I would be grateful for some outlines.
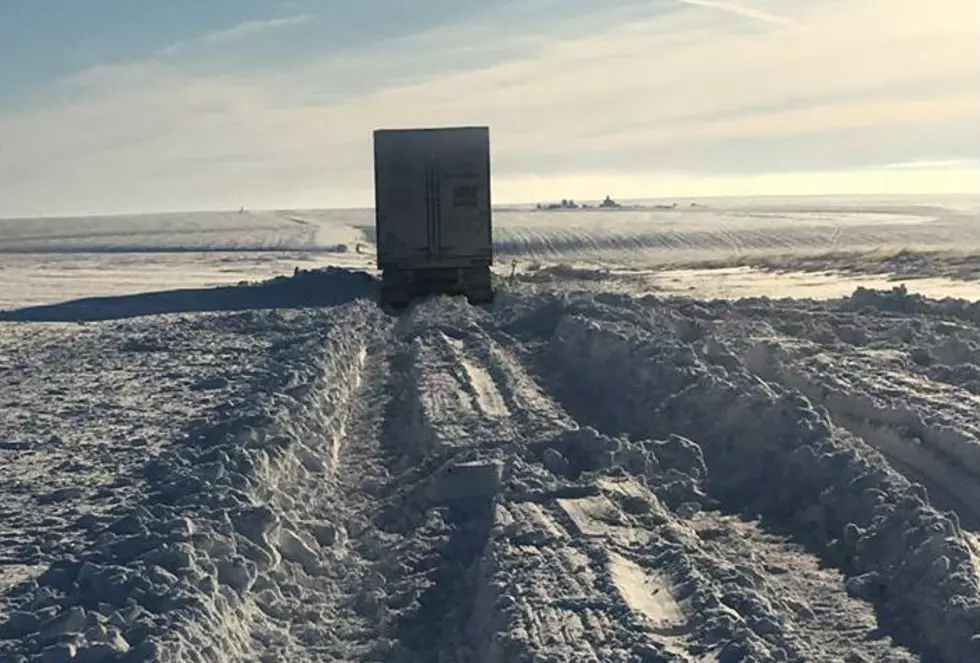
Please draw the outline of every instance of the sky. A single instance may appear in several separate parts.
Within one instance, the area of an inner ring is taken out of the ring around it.
[[[572,198],[875,193],[980,193],[980,4],[975,0],[691,0],[345,0],[171,0],[151,3],[128,0],[4,0],[0,4],[0,217],[206,209],[348,207],[372,205],[372,133],[375,128],[486,124],[491,130],[494,202],[515,203]]]

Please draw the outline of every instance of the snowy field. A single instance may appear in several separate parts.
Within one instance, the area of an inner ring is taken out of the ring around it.
[[[493,306],[472,307],[455,298],[435,298],[395,317],[376,306],[377,282],[368,275],[373,259],[369,212],[245,212],[0,223],[0,661],[249,661],[711,663],[781,661],[967,663],[980,658],[980,295],[971,296],[980,242],[976,200],[954,201],[720,201],[653,212],[499,212],[496,217],[501,292]],[[226,287],[327,264],[346,268],[251,286]],[[329,306],[302,307],[314,295]]]
[[[754,295],[844,296],[858,285],[890,287],[889,274],[917,280],[916,290],[939,297],[952,287],[954,296],[980,299],[980,289],[970,283],[980,272],[980,196],[962,197],[745,199],[681,201],[671,210],[540,212],[508,208],[494,213],[497,270],[501,275],[558,266],[562,280],[570,277],[568,266],[586,270],[586,280],[595,280],[595,270],[615,270],[603,276],[603,289],[732,297]],[[186,287],[205,287],[292,273],[294,268],[333,265],[373,270],[373,212],[369,210],[173,214],[55,219],[0,219],[0,309],[52,303],[74,298]],[[737,270],[718,280],[718,266]],[[769,276],[776,270],[785,276],[774,282]],[[670,265],[684,270],[663,273]]]

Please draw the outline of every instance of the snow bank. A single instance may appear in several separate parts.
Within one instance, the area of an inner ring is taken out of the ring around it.
[[[964,320],[980,324],[980,301],[973,301],[950,297],[938,299],[930,299],[918,293],[910,293],[906,285],[900,285],[888,290],[878,290],[861,287],[857,288],[845,304],[846,310],[857,311],[868,309],[888,313],[920,314]]]
[[[212,412],[222,404],[236,404],[251,390],[251,376],[264,370],[261,347],[267,336],[242,334],[234,316],[163,316],[154,320],[115,322],[102,325],[29,324],[7,323],[0,325],[0,484],[4,533],[0,540],[0,558],[32,568],[75,553],[88,539],[92,528],[139,497],[144,489],[137,467],[173,443],[174,427]]]
[[[672,321],[654,308],[631,307],[621,316],[600,304],[586,315],[572,306],[555,330],[550,349],[555,386],[573,412],[607,430],[624,432],[639,438],[680,434],[696,442],[703,451],[708,470],[707,492],[728,508],[760,513],[797,530],[800,539],[808,540],[853,577],[853,590],[886,607],[899,632],[905,632],[950,662],[976,659],[980,642],[974,637],[980,628],[980,584],[969,550],[956,522],[928,505],[923,491],[889,469],[870,449],[831,424],[806,398],[751,377],[737,356],[719,342],[684,342],[672,332]],[[642,327],[629,318],[647,317]]]
[[[778,346],[766,344],[758,347],[747,359],[748,364],[755,372],[769,380],[780,382],[805,394],[813,402],[826,407],[836,422],[855,433],[895,462],[910,468],[938,490],[950,494],[973,519],[980,522],[980,442],[968,427],[944,417],[933,415],[931,422],[924,421],[922,414],[923,408],[910,399],[889,397],[885,388],[880,390],[857,379],[850,384],[846,378],[828,381],[825,376],[835,373],[827,362],[788,362],[781,360]],[[975,408],[979,404],[974,402],[969,405]]]
[[[242,334],[278,333],[269,347],[270,369],[248,397],[201,421],[182,440],[148,462],[142,472],[147,490],[127,512],[108,523],[92,522],[92,544],[51,564],[38,578],[13,590],[15,604],[0,627],[4,660],[17,661],[29,655],[64,656],[76,651],[78,660],[102,661],[126,651],[127,660],[166,661],[228,661],[254,657],[257,633],[271,641],[287,639],[278,621],[288,615],[303,617],[306,609],[293,581],[292,563],[314,578],[330,566],[330,546],[341,539],[335,523],[303,519],[303,497],[293,490],[307,476],[314,482],[328,481],[364,350],[379,315],[372,305],[357,304],[326,315],[268,313],[244,315]],[[309,638],[328,638],[331,627],[329,614],[308,614]],[[266,642],[262,652],[276,651]]]

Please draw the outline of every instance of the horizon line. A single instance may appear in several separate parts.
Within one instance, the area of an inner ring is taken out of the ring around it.
[[[934,197],[975,197],[980,199],[980,193],[973,191],[949,192],[920,192],[903,193],[887,192],[841,193],[780,193],[758,194],[710,194],[698,196],[661,196],[618,198],[609,195],[618,202],[674,201],[693,202],[699,200],[734,200],[757,199],[852,198],[889,197],[893,198]],[[203,207],[198,208],[159,210],[146,210],[134,212],[83,212],[0,216],[0,221],[23,220],[49,220],[118,217],[128,216],[224,213],[236,214],[240,211],[232,207]],[[362,206],[284,207],[255,207],[241,206],[245,212],[269,213],[299,211],[367,211],[375,209],[373,204]],[[491,209],[498,211],[507,211],[511,208],[525,207],[550,202],[560,202],[561,198],[547,200],[493,203]],[[601,202],[602,198],[565,198],[572,201],[586,203]],[[573,208],[566,211],[577,211]]]

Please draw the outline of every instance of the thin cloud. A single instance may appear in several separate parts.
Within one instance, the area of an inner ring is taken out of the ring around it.
[[[529,46],[526,33],[481,34],[468,25],[442,39],[390,42],[378,51],[348,54],[341,63],[327,54],[282,71],[204,72],[177,62],[151,62],[93,72],[73,84],[84,96],[19,115],[0,116],[0,214],[192,207],[357,205],[371,203],[371,130],[378,127],[472,123],[490,124],[493,138],[495,187],[501,201],[555,197],[595,179],[616,194],[710,190],[779,193],[804,187],[804,178],[778,175],[819,169],[841,172],[875,166],[875,176],[821,178],[820,186],[839,190],[845,184],[882,190],[883,185],[909,187],[924,170],[932,176],[920,179],[935,191],[951,182],[949,169],[891,169],[879,165],[904,161],[971,158],[979,136],[980,68],[974,54],[980,28],[975,0],[936,0],[927,10],[916,0],[895,0],[883,21],[878,0],[824,3],[800,11],[798,23],[785,29],[748,32],[703,10],[676,11],[585,35],[570,35],[552,29],[547,40]],[[460,67],[451,56],[464,43],[479,44],[495,51],[490,63]],[[392,81],[383,64],[408,60],[421,77]],[[958,171],[957,188],[975,171]],[[351,80],[371,83],[347,88]]]
[[[958,169],[972,169],[977,171],[978,178],[980,175],[980,159],[976,160],[966,159],[924,159],[918,160],[886,164],[885,168],[896,170],[935,170]]]
[[[201,41],[205,43],[222,43],[248,37],[262,32],[305,24],[314,18],[312,14],[304,14],[295,16],[259,21],[249,21],[241,23],[228,29],[211,33],[202,37]]]
[[[722,11],[744,17],[776,25],[791,25],[795,23],[793,20],[787,17],[774,14],[750,6],[717,0],[677,0],[683,4],[695,6]]]
[[[261,33],[302,25],[308,23],[315,18],[311,13],[265,20],[255,20],[242,22],[229,28],[212,32],[195,38],[170,45],[160,51],[160,55],[174,55],[197,46],[225,44],[254,36]]]

